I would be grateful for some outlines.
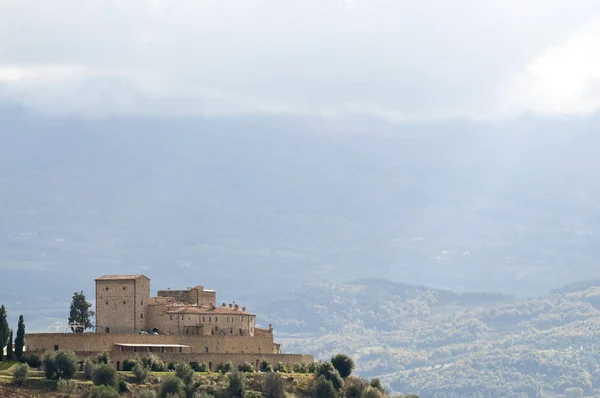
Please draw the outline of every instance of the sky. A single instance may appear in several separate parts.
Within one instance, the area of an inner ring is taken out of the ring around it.
[[[52,0],[0,0],[0,101],[51,113],[72,113],[98,116],[120,114],[202,115],[279,114],[332,116],[365,115],[391,120],[506,119],[525,114],[574,117],[592,115],[600,110],[600,3],[596,0],[409,0],[237,0]]]

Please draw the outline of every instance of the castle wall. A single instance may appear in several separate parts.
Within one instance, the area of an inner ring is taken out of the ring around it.
[[[204,363],[208,365],[211,371],[216,371],[220,366],[230,361],[234,367],[236,367],[247,362],[252,364],[257,368],[264,359],[274,365],[279,362],[283,362],[287,366],[299,363],[311,364],[314,360],[312,355],[292,354],[243,354],[239,353],[231,354],[205,353],[152,353],[167,363],[195,363],[199,364]],[[143,357],[145,353],[110,352],[110,361],[114,367],[121,370],[126,360],[135,358],[135,354]],[[88,358],[96,356],[98,352],[88,351],[75,351],[77,358],[82,361]]]
[[[203,286],[198,286],[185,290],[159,290],[157,294],[158,297],[167,297],[174,298],[179,301],[194,305],[204,306],[208,308],[216,305],[216,292],[213,290],[204,290]]]
[[[37,334],[26,334],[25,339],[26,351],[41,351],[52,350],[56,348],[74,351],[90,351],[95,352],[112,351],[116,349],[115,344],[177,344],[190,346],[191,353],[207,353],[248,354],[273,354],[277,352],[276,344],[274,344],[272,336],[257,337],[243,336],[218,336],[152,335],[97,333],[41,333]]]

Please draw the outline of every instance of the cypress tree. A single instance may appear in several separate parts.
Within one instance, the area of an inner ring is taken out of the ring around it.
[[[10,335],[9,340],[7,346],[7,360],[10,361],[13,359],[13,331],[11,328],[10,333]]]
[[[6,308],[3,304],[0,307],[0,362],[3,358],[3,349],[8,343],[9,336],[10,332],[10,328],[7,319],[7,313]]]
[[[23,315],[20,315],[18,323],[18,327],[15,342],[15,356],[17,360],[20,360],[22,356],[24,346],[25,330],[24,318]]]

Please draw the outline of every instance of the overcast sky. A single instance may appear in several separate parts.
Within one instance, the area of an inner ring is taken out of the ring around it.
[[[82,112],[87,114],[140,113],[189,114],[266,114],[276,113],[337,115],[360,114],[379,115],[390,119],[505,118],[529,112],[545,115],[588,115],[600,109],[600,0],[395,0],[271,0],[124,0],[0,0],[0,99],[51,112]]]

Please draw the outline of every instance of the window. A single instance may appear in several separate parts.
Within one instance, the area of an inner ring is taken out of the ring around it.
[[[105,333],[109,333],[110,332],[110,328],[108,327],[105,328]]]
[[[215,322],[218,322],[218,317],[215,317]]]
[[[144,314],[140,314],[140,318],[143,319],[144,318]]]
[[[54,345],[54,350],[57,351],[59,350],[59,345]]]
[[[184,320],[184,315],[181,315],[181,320]]]
[[[107,291],[110,289],[107,287],[104,289]]]
[[[209,348],[207,347],[205,347],[205,353],[208,353],[209,352]]]
[[[240,319],[243,323],[243,316],[241,316]]]
[[[173,320],[173,315],[170,315],[170,320]]]
[[[141,301],[141,305],[144,305],[144,301],[142,299]]]
[[[126,305],[126,301],[123,301],[123,305]]]
[[[202,320],[203,323],[206,322],[205,318],[203,315]]]
[[[123,290],[126,290],[126,286],[123,286]]]
[[[212,317],[209,317],[209,322],[212,322]]]

